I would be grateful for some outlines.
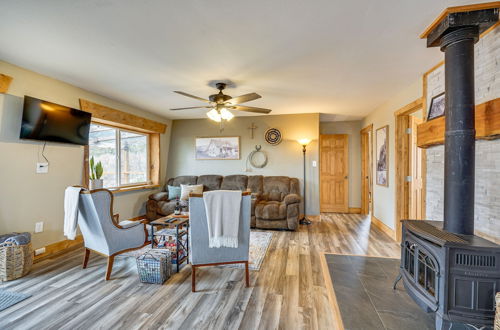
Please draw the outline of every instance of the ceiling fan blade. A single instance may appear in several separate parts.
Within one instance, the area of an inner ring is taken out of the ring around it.
[[[273,110],[268,109],[255,107],[243,106],[234,106],[230,108],[232,109],[242,111],[258,113],[262,113],[267,114],[271,112]]]
[[[209,106],[193,106],[195,107],[191,107],[175,108],[171,108],[170,110],[179,110],[196,109],[200,109],[213,108]]]
[[[210,101],[206,99],[196,96],[180,91],[173,91],[176,93],[192,98],[196,99],[201,101],[210,103]]]
[[[225,103],[230,105],[234,105],[242,103],[247,102],[261,98],[261,97],[259,94],[255,93],[248,93],[250,94],[246,94],[236,97],[232,98],[226,102]]]

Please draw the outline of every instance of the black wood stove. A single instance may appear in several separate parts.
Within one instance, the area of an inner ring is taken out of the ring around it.
[[[491,329],[494,321],[495,308],[494,297],[496,292],[500,290],[500,246],[494,243],[474,235],[475,132],[474,111],[475,107],[474,88],[474,45],[482,32],[498,21],[498,9],[481,10],[448,14],[427,36],[427,47],[439,46],[445,54],[445,116],[446,120],[445,149],[444,222],[435,221],[407,220],[403,221],[400,276],[409,295],[423,308],[429,312],[436,312],[436,329]]]

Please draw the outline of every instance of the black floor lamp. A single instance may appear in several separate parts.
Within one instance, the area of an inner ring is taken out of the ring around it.
[[[301,219],[299,223],[303,225],[310,225],[311,221],[307,219],[306,212],[306,149],[307,145],[312,141],[309,139],[301,139],[297,141],[300,143],[298,144],[302,145],[303,159],[303,205],[304,215],[303,219]]]

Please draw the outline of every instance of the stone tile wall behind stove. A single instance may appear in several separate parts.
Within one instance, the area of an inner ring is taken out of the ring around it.
[[[500,241],[500,139],[496,140],[482,141],[476,141],[476,173],[475,198],[476,202],[475,211],[475,229],[481,233]],[[480,104],[500,97],[500,26],[479,40],[475,47],[475,76],[476,104]],[[444,145],[427,148],[427,176],[426,199],[426,219],[443,220],[444,154]],[[429,106],[432,97],[444,91],[444,74],[443,65],[427,76],[427,106]]]

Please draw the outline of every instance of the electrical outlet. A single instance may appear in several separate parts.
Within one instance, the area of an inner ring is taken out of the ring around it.
[[[44,174],[48,173],[49,168],[49,164],[46,162],[38,162],[36,166],[36,173],[39,174]]]
[[[34,255],[37,256],[45,253],[46,252],[46,248],[44,247],[37,249],[34,251]]]
[[[39,233],[43,232],[44,223],[43,221],[41,222],[37,222],[35,225],[35,233]]]
[[[315,160],[313,161],[312,162],[312,167],[317,167],[317,161]]]

